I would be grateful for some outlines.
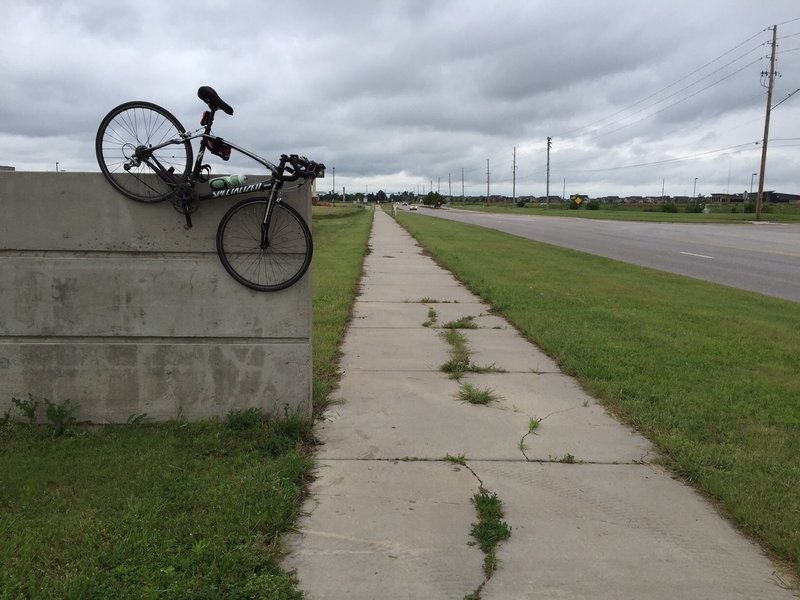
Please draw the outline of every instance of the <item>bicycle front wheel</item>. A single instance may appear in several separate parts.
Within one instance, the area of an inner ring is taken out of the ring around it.
[[[101,171],[110,184],[124,196],[140,202],[157,202],[170,197],[175,184],[187,180],[192,164],[192,149],[190,141],[177,142],[154,150],[149,149],[179,137],[186,129],[171,113],[155,104],[141,101],[124,103],[112,110],[102,121],[97,132],[95,148],[97,158]]]
[[[217,233],[216,242],[219,258],[227,271],[235,280],[249,288],[259,291],[278,291],[295,284],[306,272],[311,262],[313,247],[311,233],[306,223],[296,210],[281,202],[274,203],[267,230],[267,243],[262,245],[262,228],[269,200],[265,198],[244,199],[229,209],[220,222]]]

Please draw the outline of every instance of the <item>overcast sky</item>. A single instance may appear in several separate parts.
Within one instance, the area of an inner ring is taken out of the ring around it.
[[[516,195],[545,195],[546,139],[551,136],[550,193],[661,195],[688,195],[701,194],[757,189],[766,100],[761,73],[769,70],[771,26],[778,24],[778,57],[765,188],[800,193],[800,93],[784,99],[800,87],[800,3],[796,0],[491,0],[296,1],[152,0],[14,0],[0,6],[3,40],[0,46],[0,164],[28,170],[97,171],[93,142],[100,120],[111,108],[127,100],[148,100],[166,107],[188,128],[196,128],[204,105],[195,97],[199,85],[211,85],[236,111],[232,117],[219,113],[214,132],[271,160],[284,152],[298,152],[328,165],[328,176],[317,184],[319,190],[333,189],[332,167],[337,190],[436,191],[461,196],[463,175],[466,195],[486,194],[487,158],[491,193],[511,195],[516,147]],[[246,159],[234,156],[229,163],[210,161],[215,172],[257,172]]]

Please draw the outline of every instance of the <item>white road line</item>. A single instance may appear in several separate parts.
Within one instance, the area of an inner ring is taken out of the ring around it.
[[[680,252],[680,254],[697,257],[709,259],[714,259],[712,258],[714,257],[705,255],[692,253],[688,252]]]

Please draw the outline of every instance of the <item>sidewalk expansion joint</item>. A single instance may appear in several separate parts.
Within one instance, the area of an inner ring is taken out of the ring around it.
[[[389,458],[349,457],[322,457],[317,460],[321,462],[369,462],[384,463],[388,462],[395,463],[440,463],[453,464],[467,467],[461,461],[472,463],[504,463],[513,464],[526,463],[549,464],[600,465],[633,466],[652,466],[644,458],[622,461],[581,460],[573,458],[572,460],[554,457],[546,458],[508,459],[498,458],[468,458],[462,455],[439,458],[430,458],[409,456]]]

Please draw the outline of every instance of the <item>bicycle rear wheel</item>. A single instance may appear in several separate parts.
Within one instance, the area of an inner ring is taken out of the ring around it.
[[[296,210],[280,201],[274,204],[268,228],[268,247],[261,248],[261,229],[268,203],[267,197],[242,200],[229,209],[220,222],[216,238],[217,249],[220,260],[227,271],[235,280],[249,288],[259,291],[276,291],[284,289],[299,281],[310,265],[313,249],[311,233],[306,223]]]
[[[168,198],[171,194],[175,184],[186,180],[192,167],[192,149],[190,141],[178,142],[147,153],[148,149],[178,137],[186,129],[170,112],[154,104],[140,100],[123,104],[115,108],[102,120],[97,133],[95,146],[97,159],[102,173],[114,188],[127,197],[140,202],[156,202]],[[151,168],[148,162],[156,166],[160,173]]]

